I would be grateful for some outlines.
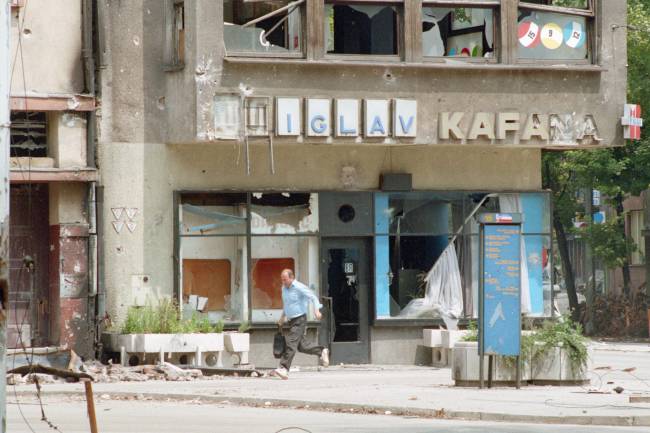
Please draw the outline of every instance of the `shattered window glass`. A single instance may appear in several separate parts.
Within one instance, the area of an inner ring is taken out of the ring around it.
[[[185,196],[181,208],[181,225],[180,230],[182,235],[212,235],[235,234],[246,234],[246,194],[222,194],[214,195],[192,194]]]
[[[494,57],[495,46],[494,35],[494,24],[495,10],[487,8],[423,7],[422,20],[422,43],[423,55],[427,57],[481,57],[490,58]]]
[[[253,193],[251,200],[251,234],[283,234],[318,233],[318,194],[300,193]]]
[[[362,4],[351,2],[341,2],[337,1],[336,4],[325,4],[325,35],[326,53],[331,54],[393,55],[398,54],[398,45],[399,41],[398,26],[399,7],[383,4],[376,5]]]
[[[302,52],[303,39],[302,35],[303,23],[303,4],[295,4],[288,9],[284,8],[295,2],[287,0],[224,0],[224,40],[227,51],[238,52],[269,53],[298,53]]]

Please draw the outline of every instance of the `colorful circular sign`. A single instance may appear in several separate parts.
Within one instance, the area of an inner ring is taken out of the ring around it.
[[[541,37],[542,44],[547,48],[553,50],[558,49],[562,44],[564,39],[563,31],[558,24],[552,23],[548,23],[542,28]]]
[[[522,46],[526,48],[533,48],[540,44],[540,31],[539,26],[535,23],[531,21],[526,21],[519,24],[518,29],[518,35],[519,41]]]
[[[581,23],[573,21],[567,24],[564,28],[564,37],[566,45],[571,48],[581,48],[585,44],[586,40],[586,33]]]

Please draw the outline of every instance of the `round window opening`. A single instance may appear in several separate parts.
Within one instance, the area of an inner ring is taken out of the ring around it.
[[[355,210],[351,205],[345,204],[340,207],[338,212],[338,216],[341,221],[345,223],[347,223],[351,221],[355,218]]]

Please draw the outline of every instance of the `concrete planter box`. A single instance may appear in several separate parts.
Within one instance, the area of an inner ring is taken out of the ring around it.
[[[226,349],[230,352],[236,353],[241,352],[248,352],[250,349],[250,336],[248,333],[230,332],[225,332],[225,345]]]
[[[104,344],[108,350],[121,353],[122,364],[126,364],[127,354],[144,355],[153,353],[162,354],[187,353],[198,354],[201,360],[201,354],[211,352],[222,352],[224,349],[224,333],[217,333],[169,334],[118,334],[108,333],[103,335]]]
[[[543,356],[539,356],[533,361],[531,373],[533,382],[540,384],[555,384],[559,383],[572,384],[586,384],[590,382],[588,377],[589,365],[589,361],[581,366],[573,367],[569,356],[566,350],[561,347],[553,347],[546,352]],[[592,359],[591,349],[589,353],[588,359]]]
[[[232,332],[227,332],[225,335],[225,346],[228,351],[237,355],[239,361],[235,364],[241,365],[245,365],[249,364],[250,336],[248,333]]]
[[[449,349],[453,349],[458,341],[459,342],[465,336],[470,332],[466,330],[441,330],[441,337],[442,347]]]
[[[423,346],[433,348],[442,347],[442,329],[423,329]]]
[[[556,347],[546,352],[543,356],[537,356],[532,362],[530,354],[522,358],[521,371],[521,381],[523,385],[528,382],[552,385],[569,385],[590,383],[587,374],[589,365],[584,365],[574,372],[567,353],[560,347]],[[479,381],[479,367],[478,342],[460,342],[454,347],[452,361],[452,378],[458,386],[476,386]],[[516,379],[516,367],[513,362],[508,362],[504,357],[496,357],[495,368],[493,380],[497,384],[513,384]],[[487,380],[488,368],[488,356],[484,360],[484,379]]]

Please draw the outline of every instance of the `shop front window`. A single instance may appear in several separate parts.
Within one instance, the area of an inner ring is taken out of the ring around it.
[[[424,57],[454,57],[495,58],[495,25],[498,14],[498,7],[440,7],[438,1],[425,2],[422,11],[422,48]]]
[[[318,194],[302,193],[187,193],[181,194],[179,209],[179,246],[180,268],[179,294],[185,317],[199,312],[207,315],[213,323],[219,320],[234,323],[251,320],[255,323],[276,323],[282,312],[281,272],[285,269],[293,270],[298,280],[304,283],[318,295],[320,282],[319,255]]]
[[[592,0],[539,0],[535,1],[519,1],[518,34],[518,48],[519,58],[523,60],[549,60],[586,61],[590,59],[591,39],[594,17]]]
[[[224,42],[228,54],[239,53],[301,54],[303,49],[303,20],[304,2],[298,2],[287,0],[225,0],[223,4],[224,20]]]
[[[547,193],[490,194],[480,193],[418,193],[375,194],[375,249],[376,319],[416,319],[477,317],[478,308],[479,272],[479,228],[474,216],[486,212],[523,213],[522,236],[522,311],[529,316],[547,316],[551,314],[550,203]]]
[[[401,8],[398,2],[379,1],[375,3],[348,1],[326,0],[325,9],[325,51],[329,54],[380,55],[398,55],[399,31],[400,27],[399,20]]]
[[[292,269],[297,280],[308,286],[318,297],[319,293],[319,244],[317,236],[253,236],[251,245],[252,257],[251,265],[252,273],[252,320],[258,323],[267,322],[276,323],[282,315],[282,284],[279,276],[284,269]],[[314,320],[311,312],[308,318]]]
[[[207,315],[211,321],[240,322],[246,319],[248,308],[248,289],[246,223],[246,203],[247,199],[245,194],[187,194],[182,197],[179,212],[180,234],[180,260],[181,294],[183,315],[189,317],[198,311]]]

